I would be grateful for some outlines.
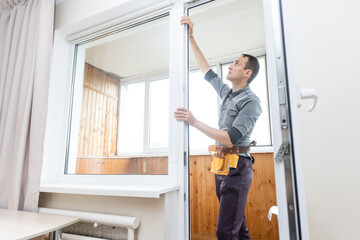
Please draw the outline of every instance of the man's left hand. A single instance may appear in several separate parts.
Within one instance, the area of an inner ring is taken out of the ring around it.
[[[192,114],[191,111],[183,107],[177,108],[177,111],[174,112],[174,116],[176,120],[181,121],[183,121],[187,123],[193,127],[197,120],[196,119]]]

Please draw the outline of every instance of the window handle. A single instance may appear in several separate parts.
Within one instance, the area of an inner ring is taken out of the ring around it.
[[[318,97],[314,89],[300,89],[298,84],[296,84],[297,86],[296,85],[297,90],[298,100],[297,105],[299,109],[302,105],[301,101],[305,99],[312,99],[312,103],[311,105],[307,107],[307,111],[309,112],[313,111],[316,105]]]

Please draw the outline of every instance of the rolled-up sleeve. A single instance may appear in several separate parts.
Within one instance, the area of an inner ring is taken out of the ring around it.
[[[249,131],[253,129],[257,120],[262,112],[261,105],[260,107],[260,102],[255,100],[250,100],[252,101],[247,102],[241,109],[238,114],[235,118],[231,126],[235,128],[241,133],[237,135],[239,136],[245,136]]]

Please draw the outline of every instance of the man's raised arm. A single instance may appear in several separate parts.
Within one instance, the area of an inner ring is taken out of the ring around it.
[[[191,17],[183,16],[181,19],[181,24],[187,24],[189,28],[189,41],[191,46],[197,63],[202,73],[205,74],[210,70],[210,66],[206,59],[205,58],[198,45],[197,44],[193,35],[193,24],[190,18]]]

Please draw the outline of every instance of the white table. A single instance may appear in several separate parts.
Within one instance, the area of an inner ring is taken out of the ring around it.
[[[50,239],[60,239],[60,229],[66,227],[79,221],[79,218],[48,214],[37,213],[20,211],[4,209],[0,209],[0,239],[5,240],[24,240],[40,236],[45,234],[50,233]]]

